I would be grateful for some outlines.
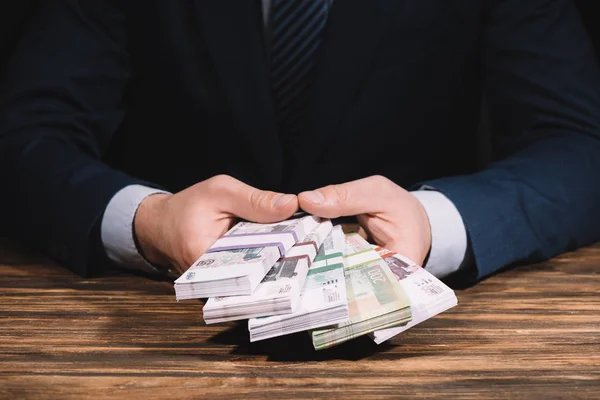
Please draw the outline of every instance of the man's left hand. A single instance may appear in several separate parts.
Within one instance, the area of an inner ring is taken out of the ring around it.
[[[337,218],[343,216],[356,216],[359,223],[375,243],[405,256],[422,265],[431,247],[431,229],[429,220],[425,210],[418,199],[409,192],[383,176],[373,176],[342,184],[328,186],[308,192],[299,193],[299,202],[300,208],[311,214],[325,218]]]

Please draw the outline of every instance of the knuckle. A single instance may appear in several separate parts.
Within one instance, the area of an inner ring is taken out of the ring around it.
[[[371,177],[372,180],[375,185],[388,185],[392,182],[389,179],[382,175],[375,175]]]
[[[269,193],[259,190],[252,190],[250,193],[250,203],[252,207],[253,211],[258,211],[267,207],[268,203]]]
[[[226,186],[232,184],[235,180],[234,178],[228,175],[224,174],[219,174],[221,175],[217,175],[213,178],[217,184]]]
[[[344,204],[347,202],[348,198],[348,192],[347,188],[343,185],[331,185],[327,187],[333,194],[333,199],[332,199],[336,205]]]
[[[236,180],[229,175],[221,174],[212,177],[205,181],[208,187],[212,191],[220,192],[226,190],[231,187],[231,186]]]
[[[383,197],[393,197],[398,195],[398,189],[403,189],[388,178],[384,176],[380,175],[376,175],[371,177],[373,188],[373,190],[377,190]]]

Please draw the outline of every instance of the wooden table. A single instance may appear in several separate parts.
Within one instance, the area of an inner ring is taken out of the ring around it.
[[[289,398],[312,397],[360,399],[415,397],[464,398],[600,398],[600,245],[565,255],[548,263],[509,270],[465,290],[457,291],[459,306],[379,346],[364,337],[326,351],[315,352],[304,333],[251,344],[244,324],[205,326],[201,318],[201,301],[175,302],[172,283],[128,275],[90,280],[82,279],[30,251],[6,242],[0,242],[0,398],[93,399],[232,398]]]

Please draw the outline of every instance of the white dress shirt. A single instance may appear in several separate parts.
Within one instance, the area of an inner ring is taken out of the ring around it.
[[[439,192],[431,190],[419,190],[411,193],[420,201],[428,215],[431,227],[432,245],[425,268],[438,278],[443,278],[456,271],[461,265],[464,259],[467,248],[467,241],[466,230],[460,214],[454,205],[446,196]],[[101,237],[106,253],[111,260],[124,268],[140,270],[151,273],[155,273],[159,271],[145,260],[137,248],[133,230],[133,222],[138,206],[149,195],[166,192],[139,185],[131,185],[124,188],[114,195],[106,208],[101,225]],[[271,0],[262,0],[263,23],[267,25]]]

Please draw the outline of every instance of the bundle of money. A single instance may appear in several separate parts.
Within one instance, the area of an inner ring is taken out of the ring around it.
[[[409,259],[387,249],[370,244],[356,233],[345,235],[341,226],[333,226],[331,222],[300,212],[288,220],[272,224],[238,223],[223,236],[180,277],[174,282],[177,300],[200,298],[209,298],[203,309],[204,320],[208,324],[247,319],[251,343],[262,340],[307,330],[316,350],[328,348],[360,336],[368,335],[379,344],[421,322],[455,306],[457,302],[454,292],[438,279]]]
[[[263,279],[251,295],[240,296],[218,297],[210,298],[203,307],[204,320],[208,324],[273,315],[288,314],[295,312],[298,306],[301,291],[305,281],[308,270],[316,256],[318,251],[325,239],[331,233],[332,225],[328,219],[318,225],[312,232],[291,248],[284,258],[280,258]]]
[[[286,257],[287,253],[298,240],[316,228],[320,222],[319,218],[304,214],[298,214],[294,218],[274,224],[260,224],[242,221],[238,223],[223,236],[182,275],[175,282],[176,299],[179,300],[252,294],[262,280],[279,258]]]
[[[372,247],[367,241],[357,234],[346,234],[345,279],[349,313],[349,319],[334,326],[311,331],[311,335],[314,348],[318,350],[330,347],[362,335],[378,330],[395,326],[407,324],[411,319],[410,303],[398,281],[387,264]]]
[[[300,302],[297,310],[289,314],[249,319],[248,326],[251,342],[262,340],[274,337],[336,324],[347,320],[349,315],[344,274],[344,264],[343,251],[345,247],[344,236],[341,226],[334,226],[330,234],[325,240],[309,270],[301,293]]]
[[[374,247],[377,252],[389,266],[409,299],[412,312],[412,321],[405,325],[375,331],[369,335],[377,344],[381,343],[432,317],[457,305],[457,300],[455,292],[434,276],[411,260],[401,255],[381,247]]]

